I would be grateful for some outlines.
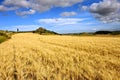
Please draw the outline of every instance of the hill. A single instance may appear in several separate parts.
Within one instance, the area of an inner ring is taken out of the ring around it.
[[[89,36],[102,35],[120,35],[120,31],[98,31],[94,32],[87,32],[77,33],[73,33],[61,34],[64,35],[72,35],[85,36]]]
[[[97,31],[93,34],[108,34],[115,35],[119,35],[120,33],[120,31]]]
[[[42,27],[40,27],[34,31],[33,32],[33,33],[44,34],[59,34],[53,31],[48,30]]]
[[[11,38],[12,32],[0,30],[0,43],[6,40]]]

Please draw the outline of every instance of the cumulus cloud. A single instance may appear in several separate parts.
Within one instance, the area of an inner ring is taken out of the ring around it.
[[[41,6],[46,6],[53,7],[51,6],[60,7],[66,7],[71,6],[75,4],[83,1],[84,0],[31,0],[29,1],[35,4],[39,4]]]
[[[28,11],[23,11],[21,12],[17,11],[16,14],[20,16],[30,15],[31,14],[35,14],[36,11],[31,9]]]
[[[81,10],[87,11],[85,10],[88,10],[88,6],[83,6],[82,5]]]
[[[31,6],[30,7],[40,12],[46,11],[54,7],[68,7],[80,2],[84,1],[82,0],[30,0]]]
[[[3,5],[8,5],[9,6],[10,5],[11,6],[24,7],[26,8],[30,6],[30,2],[27,0],[4,0]]]
[[[77,13],[72,11],[73,12],[64,12],[60,14],[62,17],[68,17],[77,15]]]
[[[23,8],[30,9],[31,11],[31,9],[36,11],[43,12],[48,10],[54,7],[66,7],[71,6],[75,4],[84,1],[82,0],[4,0],[0,6],[0,11],[5,11],[14,10],[16,9],[10,9],[7,7],[13,7],[11,8],[17,7],[16,10],[19,9]],[[26,12],[24,11],[21,13],[19,14],[26,14]]]
[[[106,23],[109,22],[113,22],[120,21],[120,2],[117,0],[104,0],[101,2],[97,3],[93,3],[90,7],[89,9],[91,13],[93,13],[95,17],[101,20]]]
[[[7,9],[5,6],[1,5],[0,6],[0,11],[6,11]]]
[[[42,23],[48,24],[59,25],[70,25],[73,24],[71,25],[76,24],[80,22],[85,20],[86,19],[74,18],[58,18],[54,19],[50,18],[51,19],[41,19],[37,20],[37,22]]]
[[[0,12],[5,11],[15,10],[19,8],[17,7],[9,7],[9,8],[3,5],[0,5]]]

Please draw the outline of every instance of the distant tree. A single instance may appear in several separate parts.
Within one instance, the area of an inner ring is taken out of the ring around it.
[[[112,34],[112,32],[110,31],[99,31],[95,32],[95,34]]]
[[[17,27],[17,32],[19,32],[19,29]]]

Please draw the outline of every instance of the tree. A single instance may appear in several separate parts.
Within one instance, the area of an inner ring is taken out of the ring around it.
[[[17,32],[19,32],[19,29],[17,27]]]

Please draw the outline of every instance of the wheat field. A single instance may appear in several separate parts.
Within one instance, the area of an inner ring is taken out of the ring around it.
[[[50,35],[41,35],[30,33],[20,33],[12,36],[12,38],[0,44],[0,80],[120,80],[120,37],[112,37],[88,36],[70,36]]]

